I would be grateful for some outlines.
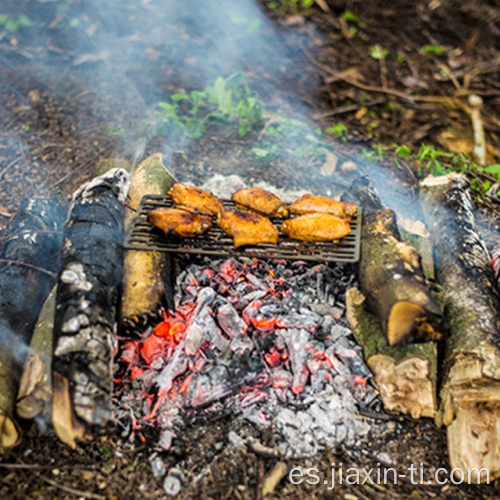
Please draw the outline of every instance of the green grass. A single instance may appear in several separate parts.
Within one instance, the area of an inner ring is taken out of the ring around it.
[[[429,174],[439,176],[448,174],[452,172],[462,173],[468,177],[471,183],[471,191],[476,200],[485,201],[487,193],[492,196],[500,197],[500,191],[493,193],[489,192],[494,184],[500,181],[500,164],[494,164],[483,166],[476,163],[467,155],[440,150],[430,145],[422,144],[417,152],[413,152],[410,146],[394,144],[390,147],[373,144],[371,149],[363,151],[364,157],[371,161],[383,161],[389,154],[412,161],[416,164],[418,177],[423,177]]]

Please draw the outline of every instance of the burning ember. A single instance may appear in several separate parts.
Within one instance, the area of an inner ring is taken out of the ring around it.
[[[148,425],[162,430],[160,445],[168,450],[174,437],[182,428],[184,415],[195,416],[224,410],[236,416],[240,415],[259,426],[272,427],[283,436],[282,451],[289,454],[310,454],[327,445],[350,444],[368,431],[367,425],[356,417],[358,408],[373,401],[375,394],[368,380],[369,372],[344,320],[343,295],[354,279],[347,266],[312,265],[301,261],[291,263],[241,258],[191,263],[178,277],[174,312],[161,311],[162,321],[150,328],[148,337],[138,341],[122,341],[118,357],[118,418],[123,422],[132,420],[132,434]]]

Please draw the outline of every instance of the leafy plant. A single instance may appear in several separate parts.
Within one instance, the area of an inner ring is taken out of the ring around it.
[[[4,14],[0,14],[0,27],[4,26],[3,27],[7,32],[12,33],[16,32],[20,28],[33,26],[33,23],[26,15],[22,14],[18,16],[14,17],[10,17]]]
[[[378,45],[371,46],[369,49],[369,56],[376,60],[381,60],[386,58],[389,54],[389,50],[385,48],[384,48],[377,44]]]
[[[237,126],[239,136],[246,136],[255,126],[263,121],[263,107],[256,94],[249,89],[242,74],[235,74],[226,79],[221,77],[217,78],[213,85],[202,91],[192,91],[188,93],[178,93],[171,95],[170,102],[162,102],[157,105],[159,109],[155,111],[156,119],[153,124],[156,135],[178,134],[193,138],[201,138],[210,122],[218,125]]]
[[[424,45],[419,49],[419,53],[422,55],[438,55],[442,54],[446,51],[445,50],[442,46],[438,45]]]
[[[365,28],[366,24],[362,21],[360,21],[357,15],[352,11],[348,10],[344,12],[339,16],[339,21],[342,26],[342,31],[350,38],[355,36],[359,28]]]
[[[325,128],[325,133],[336,136],[341,137],[343,137],[346,131],[347,131],[347,127],[342,123],[339,122],[334,124],[326,129]]]

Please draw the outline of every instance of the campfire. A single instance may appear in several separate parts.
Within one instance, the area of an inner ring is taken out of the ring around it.
[[[312,455],[323,447],[350,444],[368,431],[368,426],[358,415],[357,408],[365,408],[377,397],[369,383],[370,375],[346,322],[344,299],[346,289],[354,280],[353,270],[340,265],[332,267],[296,261],[233,259],[218,259],[189,264],[176,280],[175,312],[162,312],[162,320],[147,332],[145,340],[124,341],[119,356],[119,418],[126,422],[133,415],[136,433],[145,425],[158,426],[163,432],[160,441],[167,450],[176,432],[183,427],[183,416],[225,411],[245,418],[259,426],[272,427],[285,437],[280,446],[287,455]]]
[[[457,216],[453,230],[464,235],[464,247],[442,253],[448,242],[435,237],[443,286],[449,287],[449,307],[459,316],[470,299],[456,290],[457,283],[468,282],[471,264],[477,277],[471,292],[483,311],[484,325],[471,324],[468,314],[458,326],[446,321],[433,293],[426,287],[425,267],[417,250],[401,239],[394,212],[386,210],[367,179],[355,179],[347,193],[361,206],[352,223],[352,237],[343,243],[296,242],[283,236],[283,243],[233,247],[224,235],[214,229],[187,241],[169,237],[147,222],[147,213],[166,203],[164,193],[175,181],[161,162],[161,155],[152,155],[137,168],[132,181],[123,169],[113,169],[83,186],[75,193],[64,231],[57,291],[51,294],[40,316],[53,328],[53,352],[30,354],[20,385],[16,412],[27,419],[51,417],[58,437],[73,447],[113,421],[131,442],[155,435],[153,446],[167,453],[189,424],[221,413],[233,424],[244,421],[276,435],[273,453],[280,457],[314,456],[322,450],[353,446],[371,432],[363,413],[379,406],[420,417],[432,417],[447,425],[452,465],[471,468],[480,459],[472,439],[479,424],[491,436],[495,435],[488,416],[494,414],[496,383],[492,380],[498,360],[488,344],[495,320],[497,292],[487,287],[493,274],[476,234],[471,228],[467,184],[459,175],[422,183],[429,224],[441,224],[441,203],[451,210],[458,201],[465,212]],[[37,253],[62,242],[49,236],[39,242],[28,238],[26,272],[18,277],[21,283],[33,281]],[[441,408],[437,408],[437,342],[446,339],[450,325],[456,341],[448,346]],[[25,212],[20,212],[16,231],[40,231],[28,221],[48,215],[46,203],[28,203]],[[4,404],[3,446],[15,445],[18,439],[14,408]],[[4,350],[3,358],[9,362],[4,395],[14,394],[16,370],[21,363]],[[52,272],[32,285],[37,294],[46,294],[56,276]],[[480,461],[495,476],[497,454],[492,446]],[[235,178],[218,181],[217,194],[226,198]],[[470,344],[467,338],[474,327],[483,340],[481,345]],[[16,255],[19,240],[16,232],[6,249]],[[462,454],[458,434],[468,441],[469,455]],[[52,329],[44,327],[41,333],[52,342]],[[469,256],[458,266],[457,253]],[[283,198],[297,198],[297,194],[284,192]],[[97,247],[106,248],[102,255],[91,251]],[[125,240],[124,259],[117,259]],[[486,404],[488,412],[478,412]]]

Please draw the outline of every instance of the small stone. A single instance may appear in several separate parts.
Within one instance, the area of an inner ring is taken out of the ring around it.
[[[164,490],[167,495],[171,496],[175,496],[179,494],[182,488],[182,486],[181,481],[177,477],[170,475],[168,475],[165,480],[164,483]]]

